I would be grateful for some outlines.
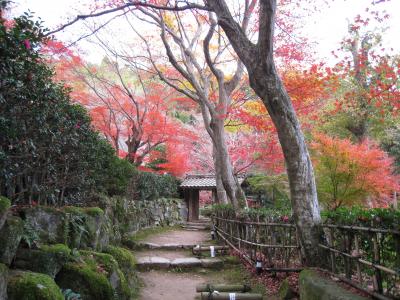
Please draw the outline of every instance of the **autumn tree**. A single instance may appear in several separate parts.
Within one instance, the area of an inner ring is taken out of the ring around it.
[[[182,2],[178,1],[174,3],[158,1],[145,2],[139,1],[134,1],[93,14],[79,16],[59,29],[63,29],[79,20],[94,17],[119,10],[141,7],[149,7],[166,11],[202,10],[215,12],[216,22],[210,20],[212,26],[221,28],[238,56],[246,68],[249,76],[250,85],[263,102],[277,130],[278,137],[283,150],[290,186],[291,201],[300,242],[303,261],[308,265],[314,265],[318,263],[318,225],[320,221],[320,215],[313,169],[303,134],[289,95],[278,73],[274,58],[274,34],[277,4],[276,0],[259,0],[257,15],[255,21],[259,32],[253,39],[247,36],[246,31],[243,27],[242,20],[235,19],[236,16],[244,16],[244,11],[249,8],[250,1],[245,1],[245,5],[236,8],[240,13],[233,15],[226,1],[220,0],[204,0],[205,6],[196,3]],[[218,83],[222,83],[221,77],[212,72],[219,78]],[[165,22],[160,26],[165,30]],[[220,85],[219,92],[224,92]],[[191,53],[182,52],[184,56]],[[167,51],[169,57],[172,51]],[[208,31],[212,35],[213,31]]]
[[[384,132],[383,128],[396,126],[396,120],[399,116],[400,102],[400,91],[398,86],[400,61],[398,56],[391,54],[391,50],[385,48],[385,43],[382,37],[383,30],[378,28],[370,29],[373,23],[383,24],[388,19],[389,15],[366,9],[367,16],[362,18],[359,14],[349,25],[349,36],[343,40],[340,50],[333,53],[337,58],[342,55],[342,59],[333,69],[332,77],[334,77],[333,84],[336,85],[335,105],[329,112],[326,128],[334,127],[334,130],[343,136],[349,136],[360,142],[369,137],[380,139]]]
[[[48,43],[43,52],[53,55],[51,62],[56,68],[56,79],[62,81],[69,87],[73,88],[72,96],[76,102],[86,106],[89,110],[92,118],[92,123],[105,137],[116,150],[120,157],[125,158],[138,167],[144,166],[148,163],[157,164],[150,159],[158,160],[157,154],[161,146],[170,151],[174,147],[183,151],[181,155],[175,156],[164,152],[165,159],[175,159],[179,156],[181,162],[173,167],[171,163],[159,169],[181,175],[186,169],[187,154],[184,144],[189,144],[196,139],[196,135],[171,116],[172,101],[177,98],[177,94],[173,89],[161,84],[152,78],[136,69],[132,70],[129,66],[124,66],[112,57],[112,49],[108,48],[99,38],[99,43],[104,46],[107,54],[100,65],[86,64],[73,52],[67,49],[62,43],[54,41]],[[163,159],[160,163],[167,163]]]
[[[303,259],[306,264],[311,265],[317,263],[318,240],[317,227],[320,221],[320,215],[313,169],[308,150],[294,109],[290,98],[277,71],[274,59],[274,33],[276,9],[276,0],[263,0],[259,2],[259,9],[258,20],[259,32],[258,39],[255,43],[248,38],[233,17],[226,2],[222,1],[207,0],[207,4],[217,15],[218,23],[223,29],[236,52],[247,69],[249,76],[250,85],[263,102],[276,128],[283,151],[290,185],[291,199],[296,225],[298,229]]]
[[[240,62],[236,62],[236,72],[228,77],[219,66],[224,66],[226,47],[220,37],[215,45],[210,45],[215,33],[217,25],[211,14],[208,19],[212,23],[207,32],[203,31],[205,16],[195,13],[189,22],[198,26],[192,30],[188,30],[189,25],[185,25],[188,17],[177,12],[171,13],[139,8],[142,13],[149,18],[151,22],[159,27],[161,34],[161,40],[173,70],[165,72],[155,59],[149,43],[145,37],[136,31],[146,45],[150,61],[152,66],[163,81],[185,95],[199,105],[206,130],[212,141],[214,162],[217,180],[217,194],[221,202],[226,202],[225,192],[236,208],[243,204],[243,193],[237,180],[234,176],[234,172],[226,143],[226,136],[224,124],[232,99],[232,94],[238,85],[243,73],[243,67]],[[248,24],[248,17],[244,16],[242,24],[245,31]],[[249,5],[246,13],[250,15],[255,3]],[[200,43],[200,38],[204,38],[203,44]],[[200,51],[195,50],[200,47]]]
[[[398,178],[393,175],[392,159],[389,158],[386,153],[366,140],[361,143],[354,144],[348,139],[333,138],[317,132],[314,136],[312,144],[315,160],[319,198],[326,208],[333,209],[343,206],[361,205],[368,206],[366,202],[367,197],[371,197],[376,200],[374,205],[387,206],[392,192],[398,190]]]

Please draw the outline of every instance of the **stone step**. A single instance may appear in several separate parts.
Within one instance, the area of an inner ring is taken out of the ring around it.
[[[204,226],[209,227],[211,226],[210,223],[206,222],[185,222],[183,223],[182,224],[182,225],[193,226]]]
[[[148,249],[167,250],[177,250],[188,249],[192,249],[198,245],[196,244],[173,244],[175,243],[167,244],[160,244],[144,242],[139,242],[137,245],[139,249]]]
[[[147,256],[143,257],[137,259],[137,266],[138,270],[142,270],[142,271],[154,269],[160,269],[181,268],[185,269],[198,267],[207,268],[220,269],[223,265],[223,261],[218,258],[207,258],[203,259],[193,258],[183,258],[169,259],[162,257],[151,257]]]
[[[210,228],[211,227],[206,226],[190,225],[182,225],[181,227],[187,230],[193,229],[194,230],[206,230]]]

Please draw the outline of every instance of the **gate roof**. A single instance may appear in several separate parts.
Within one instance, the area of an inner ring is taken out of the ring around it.
[[[192,189],[211,190],[216,189],[216,182],[215,175],[213,174],[188,174],[183,181],[180,186],[181,188],[186,189]],[[244,176],[237,176],[239,183],[241,185],[245,178]]]

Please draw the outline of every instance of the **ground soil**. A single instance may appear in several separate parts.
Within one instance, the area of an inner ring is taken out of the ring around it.
[[[140,277],[146,286],[142,288],[140,299],[143,300],[190,300],[195,298],[196,294],[196,285],[204,283],[208,280],[204,275],[190,273],[190,277],[185,273],[181,273],[161,271],[151,271],[140,273]]]
[[[143,242],[155,243],[160,245],[165,244],[202,244],[206,243],[209,239],[210,235],[208,231],[193,231],[179,230],[171,231],[150,236],[143,240]]]

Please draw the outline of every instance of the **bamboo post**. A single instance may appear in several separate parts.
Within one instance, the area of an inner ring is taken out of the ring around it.
[[[359,238],[357,234],[356,234],[354,238],[355,246],[355,250],[357,258],[359,258],[361,257],[361,255],[359,245]],[[362,278],[361,267],[360,263],[357,259],[356,262],[357,273],[359,281],[359,282],[362,286],[363,279]]]
[[[200,295],[200,299],[203,300],[228,300],[232,299],[239,300],[262,300],[262,297],[263,298],[261,294],[241,293],[232,293],[216,292],[217,291],[210,293],[206,292],[202,292]]]
[[[241,227],[242,223],[241,222],[239,223],[235,223],[236,225],[237,237],[239,238],[238,243],[238,247],[240,250],[241,246]]]
[[[201,255],[201,252],[205,252],[210,251],[210,246],[201,246],[200,245],[193,247],[192,252],[192,253],[196,255]],[[229,250],[229,247],[227,246],[213,246],[215,251],[218,252],[223,253]]]
[[[346,231],[342,231],[343,235],[344,235],[343,238],[344,247],[343,248],[345,253],[350,253],[350,240],[349,233]],[[345,256],[344,256],[345,274],[346,278],[351,279],[351,260],[349,257]]]
[[[376,233],[372,235],[373,245],[374,264],[380,264],[380,252],[378,240],[378,236],[377,238],[378,233]],[[374,287],[378,293],[382,293],[383,292],[382,279],[381,271],[377,268],[375,268],[374,281]]]
[[[395,242],[395,248],[397,253],[396,258],[396,262],[395,266],[400,270],[400,235],[393,235],[393,238]]]
[[[331,268],[332,272],[335,273],[336,273],[336,266],[335,255],[332,251],[328,251],[330,252]],[[328,235],[329,233],[328,240],[328,245],[331,249],[332,248],[334,247],[333,243],[333,239],[334,235],[333,232],[333,228],[329,228],[329,230]]]
[[[252,288],[248,285],[244,284],[235,284],[237,285],[231,284],[206,284],[196,285],[196,292],[211,292],[215,291],[222,292],[238,292],[245,293],[250,291],[251,289]]]

